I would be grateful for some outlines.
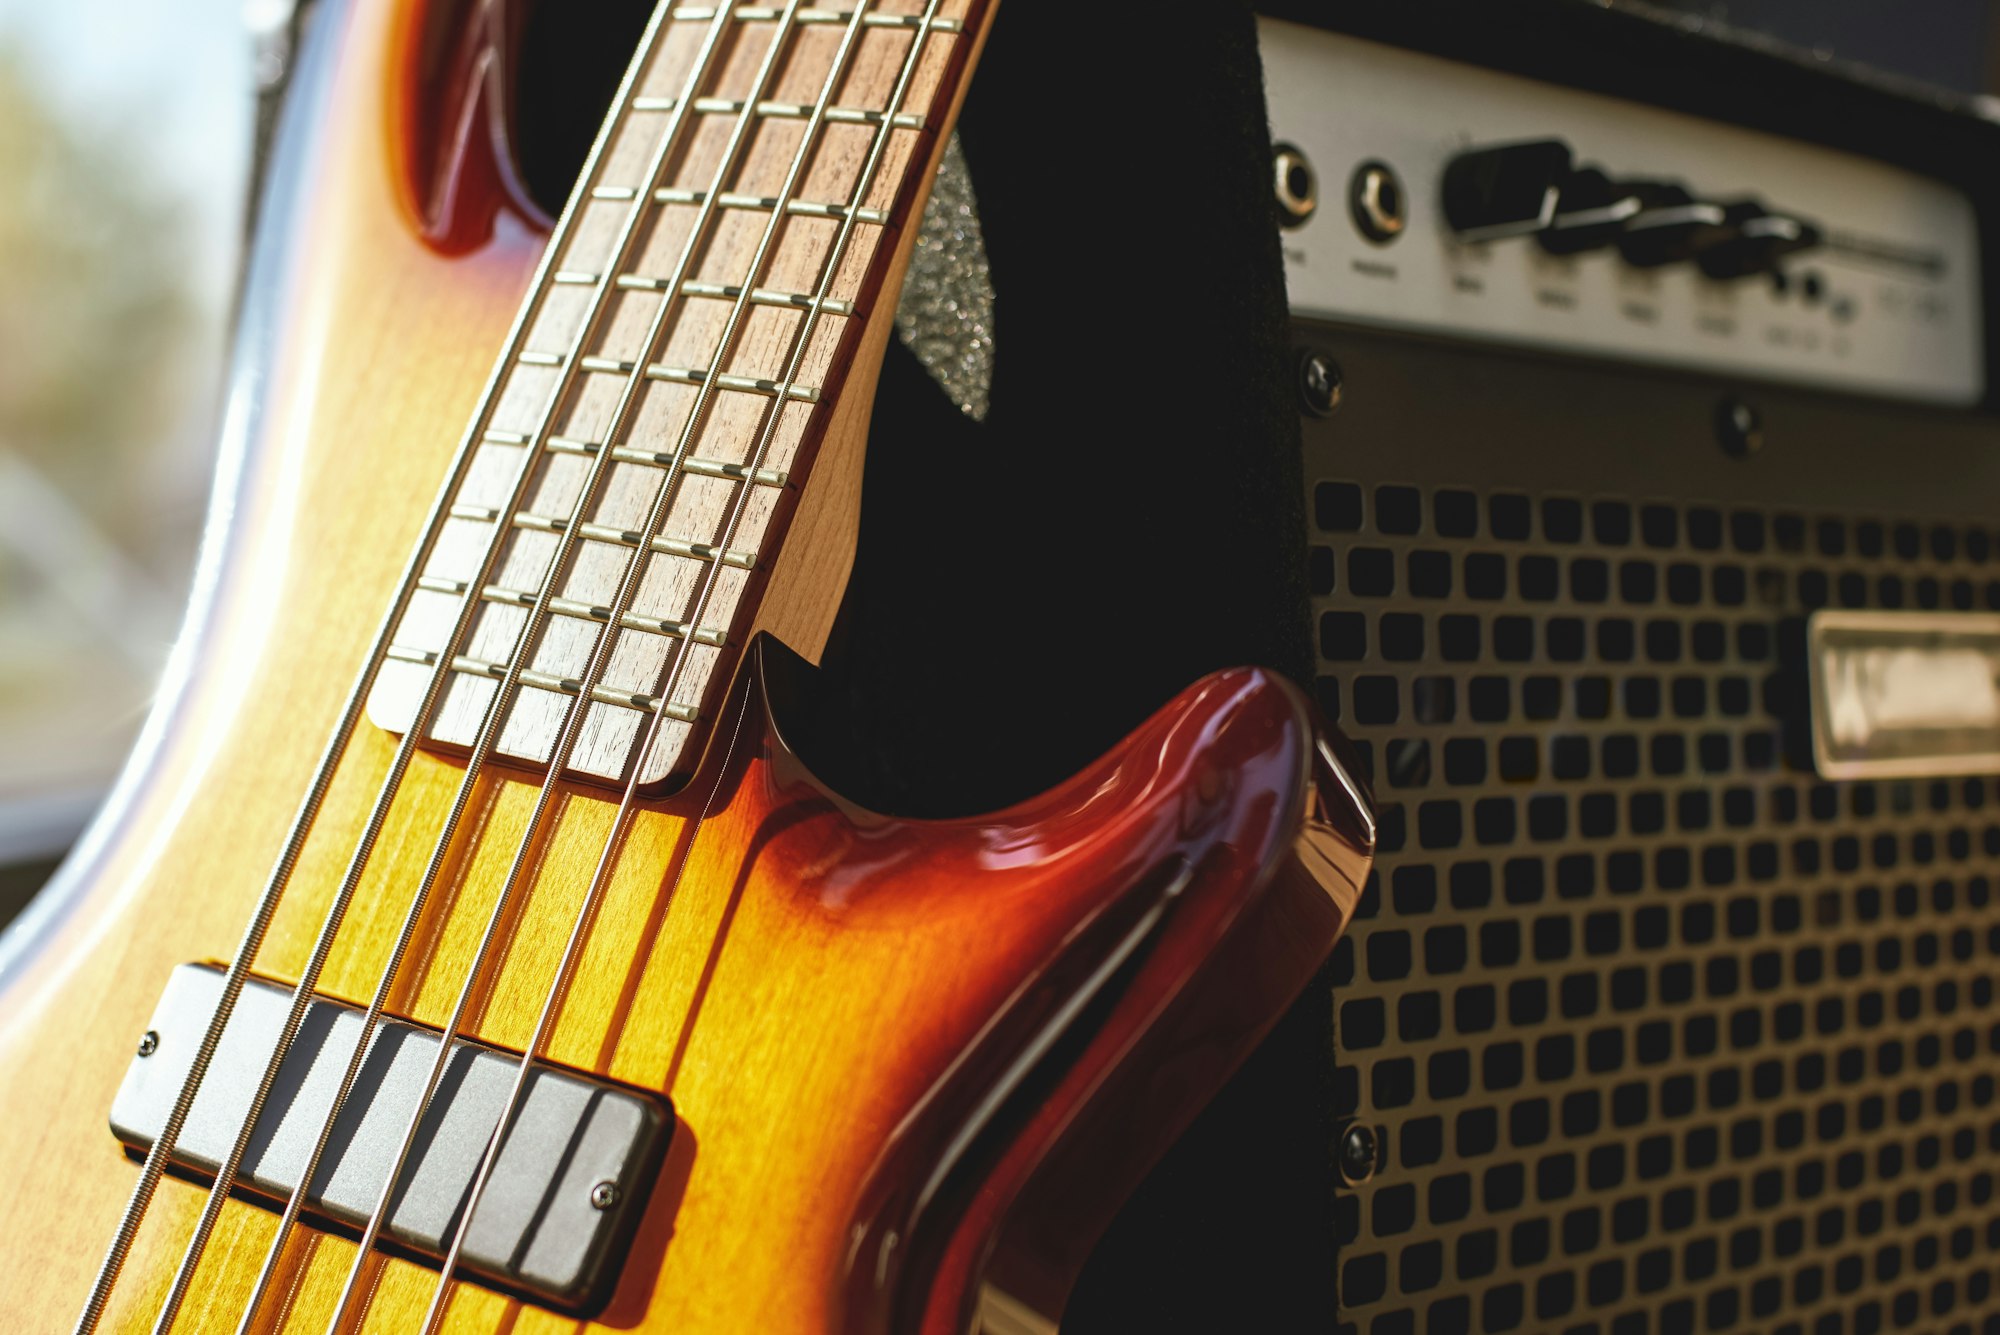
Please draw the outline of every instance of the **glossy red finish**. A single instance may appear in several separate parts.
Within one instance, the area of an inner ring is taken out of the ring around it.
[[[403,45],[395,55],[404,75],[389,86],[392,166],[403,202],[423,238],[446,254],[464,254],[489,244],[503,211],[544,232],[551,222],[530,201],[509,142],[514,52],[525,26],[524,0],[419,0],[420,11],[399,35]]]
[[[992,930],[987,955],[966,954],[963,972],[1006,991],[994,1004],[927,1017],[960,1036],[931,1050],[924,1082],[876,1153],[852,1217],[841,1330],[962,1332],[999,1249],[1023,1251],[1015,1266],[1040,1271],[1035,1299],[1052,1308],[1118,1202],[1293,998],[1337,938],[1367,872],[1373,821],[1355,788],[1341,784],[1300,693],[1272,674],[1244,668],[1200,681],[1088,770],[1037,798],[997,814],[958,821],[897,821],[855,809],[822,786],[770,731],[730,801],[763,812],[773,854],[790,849],[798,884],[850,932],[866,932],[944,896],[986,912],[1034,922],[1024,935]],[[1307,875],[1296,846],[1305,823],[1345,854],[1334,888]],[[773,655],[768,647],[752,669],[763,680]],[[1006,1229],[1025,1194],[1029,1207]]]

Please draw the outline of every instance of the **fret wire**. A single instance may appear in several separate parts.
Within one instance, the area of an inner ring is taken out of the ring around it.
[[[516,1069],[507,1101],[488,1140],[428,1308],[421,1335],[431,1335],[442,1315],[446,1298],[466,1237],[507,1135],[514,1123],[527,1081],[581,953],[587,929],[606,882],[649,757],[665,716],[662,712],[647,725],[637,761],[624,792],[533,1030]],[[819,313],[815,308],[802,319],[788,361],[780,399],[772,406],[748,463],[760,465],[776,432],[784,397],[802,365]],[[887,108],[892,112],[900,107],[907,93],[941,0],[929,0]],[[846,219],[823,266],[818,295],[823,297],[837,276],[846,245],[854,233],[855,219]],[[708,397],[748,302],[740,297],[711,364],[711,382],[700,393]],[[865,197],[890,138],[886,123],[878,132],[856,188],[857,197]],[[723,532],[724,547],[743,517],[749,489],[740,487]],[[687,657],[675,655],[659,694],[671,703]],[[700,625],[718,580],[713,574],[700,588],[690,620]],[[766,257],[775,218],[752,262],[745,286],[753,286]],[[676,455],[685,455],[693,440],[702,405],[698,401],[684,430]],[[843,43],[851,42],[865,17],[861,1]],[[836,70],[820,100],[821,111],[828,101],[843,58],[836,56]],[[562,755],[551,756],[551,774],[561,768]],[[670,474],[663,492],[672,489],[675,478]],[[447,1028],[445,1044],[453,1034]]]
[[[842,219],[852,214],[863,222],[885,224],[889,218],[885,210],[832,203],[794,200],[785,203],[784,212],[790,216]],[[777,209],[779,203],[776,199],[731,192],[720,195],[715,202],[722,208],[765,212]],[[661,187],[652,192],[654,202],[664,204],[701,205],[707,201],[706,192],[676,187]]]
[[[812,309],[816,302],[811,295],[767,288],[753,288],[751,295],[752,304],[797,309]],[[681,295],[708,298],[734,300],[741,295],[742,285],[689,280],[681,285]],[[620,274],[615,281],[620,289],[640,291],[664,291],[667,281],[636,274]],[[852,315],[856,309],[854,302],[836,299],[826,299],[817,303],[819,307],[833,314]]]
[[[158,1135],[146,1155],[73,1328],[75,1335],[93,1335],[100,1324],[221,1039],[323,805],[346,748],[360,722],[423,570],[435,553],[450,500],[465,483],[477,454],[475,443],[497,407],[510,354],[521,347],[543,306],[543,277],[553,268],[557,247],[552,243],[538,264],[535,279],[504,340],[504,349],[483,387],[475,417],[455,453],[446,478],[394,589],[394,595],[317,763],[236,950],[224,974],[221,994]],[[220,1165],[210,1197],[192,1235],[157,1325],[170,1326],[186,1293],[193,1267],[211,1234],[235,1162]],[[383,786],[391,795],[399,785],[416,746],[399,744]],[[419,704],[420,720],[428,717],[447,676],[433,672]],[[252,1098],[245,1128],[255,1123],[275,1072],[276,1059]],[[593,142],[586,170],[596,169],[610,140],[614,115]],[[571,236],[578,210],[572,200],[558,219],[552,242]],[[363,833],[371,847],[386,815],[386,804],[378,802]],[[657,12],[641,42],[649,52],[663,25]],[[253,1305],[268,1286],[276,1245],[252,1296]],[[281,1053],[297,1030],[297,1019],[289,1016],[277,1050]],[[636,74],[629,74],[621,98],[636,84]],[[526,465],[516,484],[525,484]],[[403,739],[412,744],[417,729]]]
[[[238,1328],[240,1335],[249,1329],[273,1279],[285,1238],[298,1217],[313,1170],[322,1155],[340,1109],[352,1089],[369,1036],[380,1015],[442,865],[485,759],[485,741],[509,709],[510,691],[503,684],[481,724],[480,745],[476,746],[373,1000],[363,1019],[360,1038],[296,1189],[287,1202]],[[418,711],[399,747],[391,775],[373,813],[368,838],[356,854],[340,893],[352,895],[350,882],[357,882],[410,755],[430,731],[444,684],[453,675],[440,667],[431,673]],[[573,233],[582,206],[575,196],[568,203],[543,258],[500,365],[519,348],[545,304],[546,281]],[[498,404],[503,372],[496,369],[461,451],[466,460],[451,481],[452,492],[463,485],[475,441],[489,428]],[[664,10],[656,11],[613,107],[625,100],[658,49]],[[705,35],[688,77],[690,90],[708,75],[725,25],[717,21]],[[586,179],[602,170],[609,144],[626,123],[616,111],[602,125],[585,168]],[[614,243],[610,271],[616,272],[635,241],[645,210],[643,204],[630,210]],[[600,281],[589,312],[574,339],[578,346],[588,341],[604,313],[610,287]],[[663,135],[649,165],[649,180],[658,178],[680,128],[678,115]],[[456,644],[466,636],[478,604],[469,598],[463,602],[447,643]],[[515,479],[509,507],[519,507],[533,469],[534,452],[528,452]],[[281,1036],[264,1078],[265,1092],[297,1029],[296,1021]],[[181,1294],[206,1233],[198,1230],[176,1282],[176,1295]],[[550,407],[536,433],[545,433],[567,387],[568,369],[552,392]],[[497,561],[501,545],[495,538],[481,558],[482,581]],[[227,1179],[219,1174],[210,1197],[210,1208],[227,1196]],[[525,635],[510,657],[510,670],[522,667],[528,639]],[[330,916],[316,950],[329,944],[339,925]],[[237,1158],[256,1120],[254,1110],[237,1142]],[[342,1311],[351,1299],[355,1275],[351,1272],[339,1304]],[[301,979],[301,992],[316,982],[316,975]],[[556,573],[553,564],[545,585],[552,583]],[[397,610],[398,625],[407,604]],[[426,536],[426,553],[435,539]],[[172,1310],[162,1316],[170,1323]]]
[[[618,620],[621,628],[665,636],[674,639],[688,639],[714,647],[727,647],[730,642],[726,632],[705,627],[689,634],[689,623],[628,612]],[[609,608],[569,598],[552,599],[549,606],[556,615],[607,624],[611,620]],[[532,606],[535,596],[532,591],[511,589],[497,585],[489,585],[480,592],[483,599],[501,605]]]
[[[851,21],[855,10],[799,10],[797,23],[804,27],[810,24],[843,24]],[[863,28],[916,28],[917,14],[869,14],[862,19]],[[736,23],[751,24],[774,21],[779,11],[762,4],[740,4],[736,9]],[[955,18],[939,18],[930,24],[929,32],[963,32],[964,24]],[[689,6],[673,13],[688,18],[710,18],[714,12],[712,8]]]
[[[833,299],[818,300],[810,295],[767,288],[752,288],[751,293],[752,304],[799,309],[823,309],[833,314],[848,315],[855,313],[855,304],[849,301]],[[742,285],[690,282],[683,285],[682,295],[733,300],[741,295]]]
[[[764,468],[753,469],[741,464],[696,458],[683,461],[682,469],[693,475],[740,482],[745,481],[781,489],[789,486],[789,474],[783,470]],[[671,461],[663,452],[621,448],[613,456],[627,462],[663,465]]]
[[[830,107],[823,118],[827,123],[875,125],[881,122],[884,113],[860,107]],[[804,104],[770,101],[756,103],[755,112],[761,117],[776,119],[804,119],[812,109]],[[693,105],[697,113],[731,115],[739,113],[744,105],[743,100],[718,97],[697,98]],[[901,113],[892,120],[894,127],[921,131],[924,127],[923,117],[913,113]],[[672,106],[671,99],[639,98],[632,104],[635,110],[667,110]]]
[[[787,210],[791,215],[835,219],[844,219],[851,215],[858,221],[877,224],[886,224],[888,217],[887,210],[826,203],[796,202],[787,206]],[[754,207],[762,207],[764,202],[760,201]]]
[[[596,685],[588,691],[589,701],[656,714],[661,712],[661,697]],[[517,673],[519,685],[574,697],[584,695],[581,680],[530,669]],[[508,674],[507,665],[466,655],[456,655],[449,666],[454,673],[499,680]],[[700,712],[688,706],[676,704],[666,710],[666,716],[681,722],[693,723],[701,720]]]
[[[682,463],[683,470],[694,475],[733,481],[749,480],[761,485],[782,488],[790,485],[787,471],[765,468],[751,470],[740,464],[691,456]],[[613,449],[612,456],[615,461],[651,466],[669,465],[673,459],[669,452],[619,445]],[[602,443],[552,435],[546,443],[546,448],[555,453],[586,456],[601,450]]]
[[[883,113],[862,109],[834,108],[829,110],[827,118],[832,123],[874,125],[881,123]],[[890,123],[895,128],[923,131],[926,127],[924,117],[913,113],[903,113],[891,118]]]
[[[701,458],[688,458],[680,465],[684,471],[694,475],[732,481],[748,481],[765,486],[784,488],[789,485],[789,474],[784,470],[765,468],[751,468],[745,465]],[[671,456],[664,452],[619,446],[613,457],[624,462],[661,466],[671,464]]]
[[[820,24],[844,24],[851,21],[852,11],[811,9],[798,11],[795,21],[802,26]],[[919,15],[870,14],[863,18],[863,27],[916,29]],[[733,17],[740,22],[756,22],[775,21],[780,11],[773,6],[735,6]],[[674,10],[674,19],[685,21],[708,21],[714,17],[716,9],[710,6],[681,6]],[[962,20],[945,17],[934,19],[927,31],[954,34],[962,31]]]
[[[596,523],[573,523],[560,517],[546,516],[523,512],[512,516],[512,526],[528,530],[560,534],[575,531],[582,539],[635,549],[639,548],[645,535],[637,531]],[[740,549],[723,552],[714,545],[674,539],[656,534],[643,544],[651,552],[708,562],[717,560],[719,552],[721,564],[747,570],[755,569],[759,561],[758,552]]]
[[[510,865],[464,984],[459,993],[415,1109],[406,1126],[383,1187],[360,1238],[338,1300],[329,1335],[336,1335],[381,1229],[386,1211],[421,1121],[432,1100],[459,1027],[530,854],[534,831],[541,827],[554,794],[559,790],[577,737],[590,713],[582,700],[564,712],[563,728],[551,752],[547,775],[528,819],[527,832]],[[791,0],[756,75],[755,88],[760,94],[771,79],[794,28],[789,18],[800,8],[799,0]],[[737,120],[718,164],[718,183],[739,166],[752,117]],[[696,243],[705,237],[715,209],[707,205],[689,232],[672,282],[676,289],[685,276]],[[543,596],[521,630],[516,653],[538,640],[547,623],[546,602],[552,586],[545,581]],[[597,636],[583,680],[596,682],[618,638],[609,626]],[[610,435],[615,437],[626,424],[644,377],[630,376],[611,417]],[[629,562],[612,609],[619,614],[627,607],[647,563],[636,558]],[[650,535],[667,521],[676,475],[670,470],[645,529]],[[673,300],[661,301],[648,326],[641,356],[649,356],[659,344]],[[449,1285],[442,1276],[422,1327],[426,1333],[435,1327]],[[549,568],[551,581],[580,535],[567,533]],[[496,695],[495,710],[504,715],[510,708],[511,689],[504,681]],[[594,477],[610,460],[602,454],[592,464]],[[444,1270],[447,1277],[456,1258],[456,1244]],[[722,27],[720,14],[710,32]],[[465,1220],[469,1223],[473,1206],[467,1206]],[[844,59],[837,55],[836,68],[844,67]],[[830,99],[833,81],[830,77],[826,97]],[[486,741],[486,725],[482,725],[482,746]],[[843,41],[843,56],[852,43]],[[664,708],[654,718],[668,717]],[[662,697],[672,705],[670,692]]]
[[[652,380],[688,384],[773,397],[782,397],[809,403],[818,403],[819,391],[813,388],[792,386],[782,387],[776,381],[733,374],[703,372],[699,369],[652,364],[645,367],[645,377]]]

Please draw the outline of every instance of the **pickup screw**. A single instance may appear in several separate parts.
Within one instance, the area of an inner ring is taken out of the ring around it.
[[[593,1207],[599,1210],[609,1210],[617,1205],[621,1196],[620,1190],[615,1182],[608,1180],[595,1183],[590,1194],[590,1200]]]
[[[1342,1134],[1339,1145],[1338,1164],[1342,1179],[1349,1187],[1357,1187],[1369,1181],[1377,1170],[1378,1142],[1373,1130],[1364,1124],[1358,1122],[1350,1125]]]
[[[149,1030],[143,1034],[137,1047],[137,1055],[141,1058],[149,1057],[157,1051],[159,1044],[159,1037],[156,1031]]]
[[[1340,368],[1332,359],[1317,351],[1306,351],[1299,358],[1300,392],[1305,407],[1312,415],[1323,417],[1331,415],[1339,406],[1342,394],[1342,378]]]

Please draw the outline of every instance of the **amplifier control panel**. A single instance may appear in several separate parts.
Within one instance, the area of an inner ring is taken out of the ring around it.
[[[1947,185],[1878,161],[1280,21],[1260,20],[1290,301],[1296,314],[1943,404],[1974,404],[1985,390],[1977,228],[1970,201]]]

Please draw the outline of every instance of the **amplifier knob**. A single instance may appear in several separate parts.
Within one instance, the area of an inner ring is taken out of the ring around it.
[[[1481,242],[1537,232],[1548,226],[1555,213],[1561,185],[1571,172],[1571,150],[1565,142],[1551,139],[1512,143],[1470,150],[1453,158],[1443,173],[1441,189],[1444,217],[1462,242]]]
[[[1697,238],[1696,262],[1704,274],[1716,280],[1727,280],[1772,272],[1781,258],[1821,245],[1822,234],[1816,226],[1794,216],[1770,211],[1747,199],[1727,206],[1725,227],[1715,234]]]
[[[1616,243],[1626,222],[1643,209],[1642,193],[1634,186],[1615,182],[1603,171],[1594,167],[1582,167],[1571,173],[1560,186],[1555,212],[1548,228],[1538,233],[1538,241],[1546,252],[1555,255],[1574,255]]]
[[[1621,256],[1634,267],[1658,267],[1692,258],[1703,241],[1713,237],[1713,230],[1726,224],[1726,214],[1723,205],[1695,199],[1685,188],[1672,183],[1638,183],[1633,184],[1643,206],[1626,221],[1618,241]]]

